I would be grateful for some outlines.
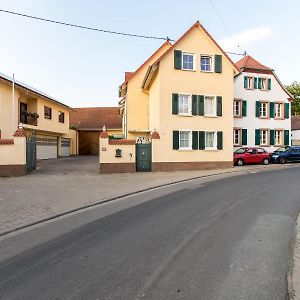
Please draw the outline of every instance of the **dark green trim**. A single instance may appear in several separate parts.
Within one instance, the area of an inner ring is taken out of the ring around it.
[[[222,55],[215,55],[215,73],[222,73]]]
[[[270,145],[274,145],[275,143],[275,132],[272,128],[270,131]]]
[[[223,133],[222,131],[218,131],[217,134],[217,148],[218,150],[222,150],[223,148]]]
[[[255,129],[255,145],[260,145],[260,129]]]
[[[288,146],[290,143],[290,135],[289,130],[284,130],[284,145]]]
[[[199,131],[199,148],[200,150],[204,150],[205,148],[205,132],[203,131]]]
[[[173,131],[173,150],[178,150],[179,148],[179,131]]]
[[[204,95],[198,95],[198,115],[200,116],[204,116]]]
[[[178,106],[178,94],[172,94],[172,114],[174,115],[178,115],[178,111],[179,107]]]
[[[275,114],[275,103],[274,102],[270,102],[270,118],[274,118]]]
[[[242,102],[242,116],[245,117],[247,116],[247,102],[248,101],[244,100]]]
[[[192,115],[196,116],[197,114],[198,116],[198,101],[197,97],[198,99],[197,95],[192,95]]]
[[[174,68],[180,70],[182,69],[182,51],[180,50],[174,50]]]
[[[222,96],[217,96],[217,116],[222,116]]]
[[[194,150],[198,150],[199,146],[199,142],[198,135],[199,137],[198,131],[193,131],[192,134],[192,149]]]
[[[247,145],[247,129],[242,129],[242,145]]]

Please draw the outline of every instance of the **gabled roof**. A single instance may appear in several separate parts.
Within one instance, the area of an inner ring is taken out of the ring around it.
[[[16,87],[19,87],[29,91],[33,93],[43,97],[49,100],[65,107],[69,109],[71,109],[70,107],[54,98],[39,90],[26,84],[21,82],[17,80],[14,80],[14,83]],[[9,76],[2,73],[0,73],[0,79],[1,79],[11,84],[13,83],[13,78]]]
[[[221,47],[209,33],[202,24],[198,21],[190,27],[173,45],[156,60],[153,64],[153,65],[157,64],[170,52],[175,49],[179,42],[183,40],[193,29],[198,27],[198,28],[202,30],[217,47],[223,54],[233,66],[237,73],[239,73],[239,70],[234,63],[226,53]]]
[[[294,130],[300,130],[300,116],[298,115],[294,115],[296,116],[291,116],[291,129]]]
[[[125,83],[126,83],[138,73],[142,68],[148,64],[149,64],[149,60],[150,62],[155,56],[161,49],[167,45],[167,46],[171,47],[172,45],[170,41],[168,40],[164,42],[152,55],[133,72],[125,72],[125,81],[119,86],[121,86]]]
[[[272,69],[262,64],[256,60],[251,56],[250,55],[246,55],[240,60],[236,63],[236,67],[242,71],[245,69],[250,69],[268,71],[273,71]]]
[[[75,125],[78,130],[102,130],[103,126],[106,126],[107,129],[122,129],[122,118],[119,114],[119,107],[88,107],[86,108],[74,108],[70,113],[70,125]]]

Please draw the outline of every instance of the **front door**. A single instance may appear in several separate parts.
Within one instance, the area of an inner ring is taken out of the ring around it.
[[[146,143],[148,144],[136,144],[136,171],[139,172],[149,172],[151,171],[152,163],[152,158],[151,143]]]

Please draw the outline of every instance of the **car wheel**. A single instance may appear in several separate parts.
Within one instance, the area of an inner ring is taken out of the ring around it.
[[[237,165],[240,166],[241,166],[245,163],[244,162],[242,159],[238,159],[237,161]]]
[[[286,160],[283,156],[281,159],[280,157],[280,162],[281,164],[285,164],[286,162]]]
[[[263,161],[264,166],[265,165],[268,165],[269,163],[269,159],[267,158],[266,157]]]

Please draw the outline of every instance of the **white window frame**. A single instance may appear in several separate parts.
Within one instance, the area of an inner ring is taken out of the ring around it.
[[[180,130],[179,133],[179,150],[192,150],[192,131],[190,130]],[[180,138],[182,133],[188,133],[188,146],[186,147],[182,147],[180,146],[180,142],[181,138]]]
[[[203,72],[212,73],[214,69],[214,63],[213,56],[211,55],[204,54],[200,54],[200,71]],[[202,65],[201,61],[202,57],[208,58],[210,59],[210,63],[211,69],[209,70],[202,70]]]
[[[189,71],[195,71],[196,69],[196,55],[193,53],[186,52],[182,52],[182,70]],[[189,55],[193,57],[193,69],[185,68],[183,66],[183,59],[184,55]]]
[[[183,93],[179,93],[178,96],[178,115],[185,116],[192,116],[192,96],[191,94]],[[181,112],[180,111],[180,98],[183,96],[188,96],[188,111],[187,113]]]
[[[234,99],[233,104],[233,116],[236,117],[241,117],[242,115],[242,100],[236,99]],[[236,114],[236,103],[238,103],[238,108],[239,112],[240,113]]]
[[[260,118],[268,118],[269,114],[269,102],[261,101],[260,104],[260,109],[259,114],[260,112]],[[265,106],[265,115],[262,115],[263,110],[262,106],[263,107],[264,104]]]
[[[247,77],[247,88],[245,89],[254,89],[254,77],[248,76]]]
[[[261,89],[259,90],[267,90],[267,86],[268,82],[267,83],[267,78],[261,78]]]
[[[274,116],[276,119],[280,119],[283,118],[283,103],[277,102],[275,102],[274,105]],[[280,109],[280,115],[277,114],[278,110],[279,107]]]
[[[240,146],[241,144],[241,129],[239,128],[234,128],[233,131],[233,142],[234,146]],[[236,138],[236,134],[237,132],[237,138],[238,136],[237,144],[235,139]]]
[[[274,132],[274,146],[280,146],[284,143],[282,143],[283,135],[283,130],[277,129],[275,129]],[[277,144],[277,139],[279,136],[279,141]],[[278,135],[278,136],[275,135],[279,134]]]
[[[260,132],[260,145],[265,146],[269,144],[268,142],[269,140],[269,130],[265,129],[261,129]],[[265,143],[263,140],[263,132],[267,133],[265,135]]]
[[[216,96],[209,95],[205,95],[204,98],[204,116],[209,117],[216,117],[217,115],[217,109]],[[212,113],[207,113],[206,110],[206,98],[213,98],[213,113],[211,114]]]
[[[205,131],[205,150],[217,150],[217,132],[215,131]],[[207,144],[207,134],[209,133],[213,133],[214,135],[213,145],[212,147],[208,147]]]

